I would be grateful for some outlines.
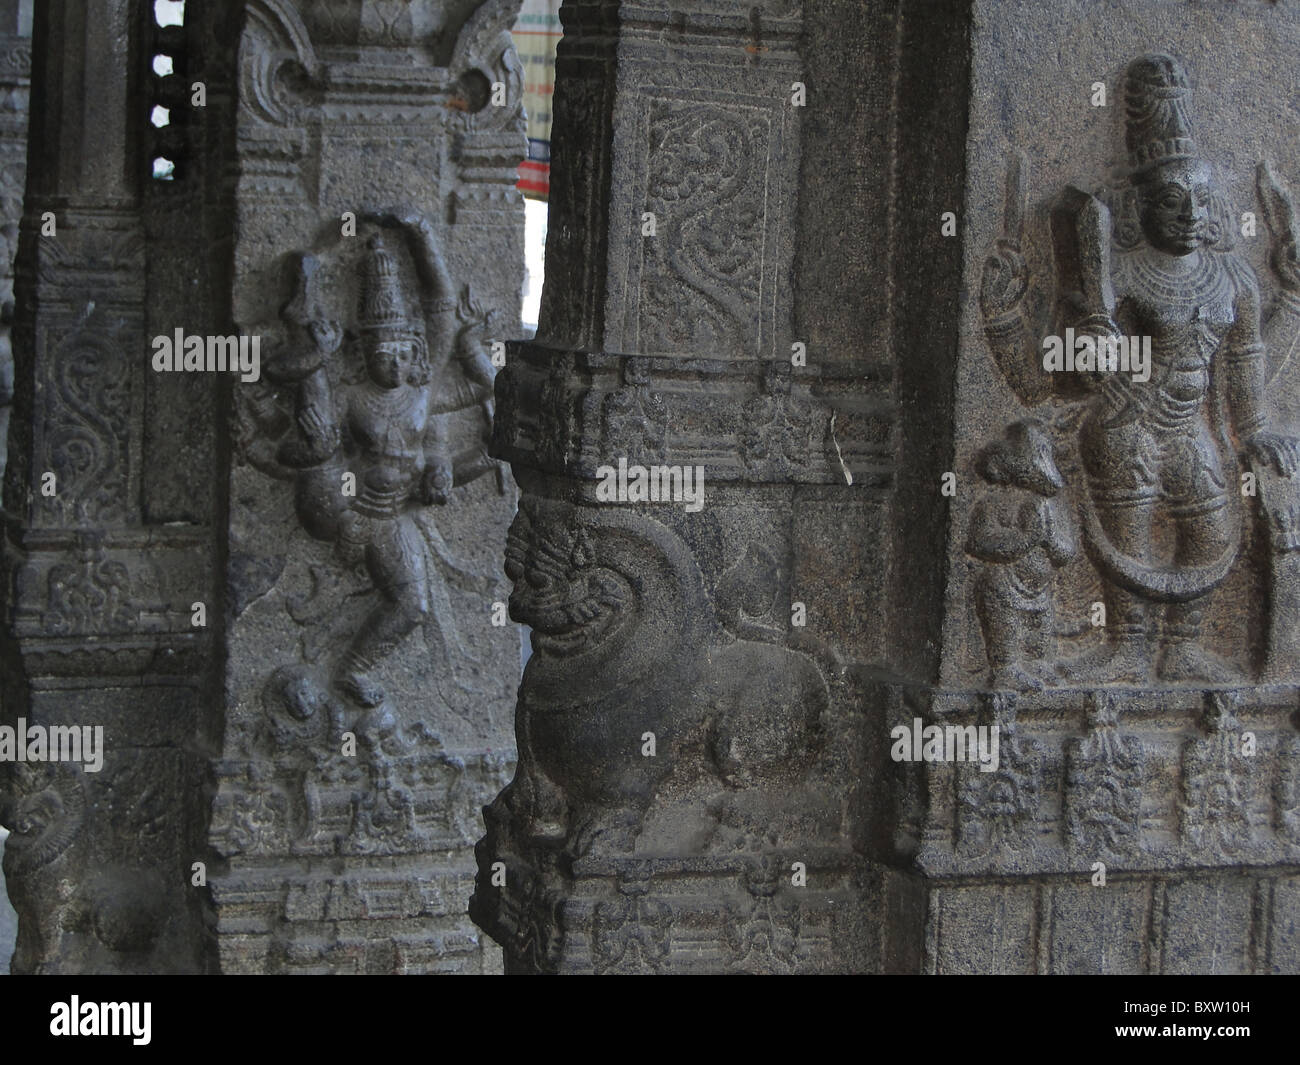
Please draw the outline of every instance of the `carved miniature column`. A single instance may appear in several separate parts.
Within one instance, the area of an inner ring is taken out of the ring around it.
[[[1300,870],[1296,548],[1299,511],[1296,228],[1286,184],[1300,180],[1300,142],[1276,109],[1296,96],[1298,75],[1275,59],[1300,47],[1300,16],[1279,8],[993,4],[955,4],[940,33],[919,3],[904,12],[897,168],[921,195],[899,199],[896,355],[902,381],[918,397],[903,433],[915,446],[906,486],[944,540],[911,541],[913,569],[941,559],[925,583],[896,588],[898,637],[921,650],[906,670],[913,682],[891,686],[879,725],[895,736],[893,799],[872,812],[901,919],[891,925],[886,967],[934,972],[1294,972],[1300,969]]]
[[[511,710],[522,658],[519,632],[505,617],[508,588],[498,562],[517,494],[507,468],[488,457],[497,342],[518,335],[523,262],[523,202],[514,187],[523,150],[522,73],[508,34],[519,0],[382,2],[250,0],[240,45],[234,312],[242,334],[260,338],[262,377],[235,385],[228,557],[227,721],[210,842],[221,859],[212,882],[222,972],[499,972],[500,955],[466,918],[481,809],[508,779],[514,764]]]
[[[214,142],[231,121],[220,77],[221,33],[198,17],[163,34],[153,21],[152,5],[135,0],[50,0],[37,6],[34,26],[30,164],[16,271],[15,392],[5,484],[3,753],[0,819],[11,831],[4,858],[7,887],[20,919],[13,972],[196,972],[212,968],[205,945],[207,891],[195,886],[195,862],[205,862],[210,738],[214,730],[213,630],[220,613],[214,580],[217,455],[212,378],[188,378],[185,389],[160,385],[149,368],[149,337],[177,329],[204,336],[217,332],[222,308],[209,301],[220,246],[213,227],[221,182],[205,183]],[[149,73],[153,55],[168,55],[190,80],[208,83],[207,109],[177,109],[167,136],[149,137],[150,104],[174,96],[176,81]],[[173,180],[153,182],[150,159],[162,144],[177,163]]]
[[[865,147],[884,147],[888,78],[862,80],[837,62],[845,29],[888,64],[888,30],[847,2],[812,22],[798,3],[699,2],[685,6],[596,3],[566,4],[558,55],[548,273],[537,341],[512,347],[497,387],[496,453],[509,460],[524,493],[506,552],[512,618],[531,627],[533,646],[515,708],[520,769],[488,811],[471,914],[504,947],[508,972],[806,972],[862,968],[875,951],[865,896],[867,869],[855,854],[853,802],[863,770],[862,705],[869,683],[853,665],[885,632],[869,606],[883,587],[874,563],[891,474],[888,444],[893,416],[886,369],[857,316],[834,310],[845,286],[874,310],[884,306],[885,286],[858,288],[864,256],[846,260],[835,274],[817,263],[821,244],[847,220],[868,230],[884,224],[886,200],[860,184],[867,165],[806,138],[827,123],[854,129]],[[861,195],[850,208],[832,203],[834,182],[856,178]]]

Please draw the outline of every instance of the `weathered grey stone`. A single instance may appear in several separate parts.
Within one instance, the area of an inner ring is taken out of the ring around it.
[[[509,709],[521,662],[518,631],[505,623],[499,556],[515,497],[508,471],[489,458],[494,341],[519,332],[523,210],[514,183],[523,148],[520,75],[508,32],[517,2],[189,4],[183,26],[159,26],[144,0],[101,0],[44,6],[36,25],[32,161],[19,265],[15,411],[6,492],[4,727],[103,726],[103,772],[64,763],[4,760],[5,873],[20,920],[15,972],[491,971],[500,967],[465,915],[481,809],[513,767]],[[246,359],[238,374],[191,361],[191,340],[210,356]]]
[[[497,453],[511,462],[524,494],[507,549],[512,617],[531,626],[533,644],[516,707],[520,770],[489,811],[472,914],[505,948],[507,971],[815,971],[863,967],[874,954],[862,859],[854,852],[853,798],[861,775],[863,678],[847,667],[853,647],[840,620],[880,582],[860,530],[880,529],[891,476],[888,442],[893,412],[879,362],[795,326],[823,296],[792,273],[797,257],[812,258],[822,223],[801,227],[801,149],[807,134],[797,82],[816,98],[826,76],[812,50],[832,34],[795,3],[758,4],[566,5],[557,65],[548,274],[537,341],[514,347],[498,385]],[[612,501],[601,489],[603,471],[620,465],[704,468],[703,503]],[[836,7],[855,26],[868,19],[853,4]],[[795,343],[807,346],[810,371],[791,355]]]
[[[10,331],[13,313],[13,260],[16,250],[26,168],[26,141],[31,59],[31,36],[30,13],[24,17],[17,2],[0,5],[0,240],[0,267],[4,268],[0,282],[0,473],[4,466],[8,435],[9,410],[13,394],[13,364]]]
[[[192,864],[206,858],[208,744],[217,724],[213,628],[193,625],[192,604],[205,603],[217,623],[215,498],[219,464],[211,389],[191,379],[187,389],[159,387],[147,364],[148,337],[178,327],[202,336],[222,332],[219,287],[220,182],[202,183],[220,144],[204,135],[230,127],[216,20],[165,34],[146,31],[146,5],[134,0],[50,1],[35,12],[29,165],[15,281],[15,394],[5,486],[3,726],[74,729],[103,755],[97,771],[85,772],[69,746],[63,760],[3,762],[3,821],[11,831],[4,857],[7,890],[20,918],[13,972],[195,972],[210,968],[205,947],[206,892],[191,887]],[[134,90],[147,83],[150,96],[169,93],[167,85],[141,80],[153,47],[170,52],[210,89],[209,105],[159,136],[190,178],[163,186],[147,178],[152,142],[144,133],[151,104]]]
[[[47,0],[35,25],[31,153],[16,274],[14,405],[6,483],[0,724],[105,726],[103,772],[37,762],[0,764],[6,887],[20,915],[15,972],[479,972],[499,965],[494,939],[510,972],[1300,972],[1300,766],[1297,555],[1300,286],[1293,199],[1300,15],[1283,5],[1009,0],[574,0],[558,58],[548,278],[537,339],[512,345],[493,394],[494,342],[517,335],[523,218],[513,176],[523,145],[509,0],[258,0],[194,8],[184,27],[154,27],[144,0]],[[259,379],[153,372],[151,347],[175,331],[258,341]],[[1151,372],[1047,369],[1043,340],[1150,336]],[[534,642],[511,718],[520,647],[498,608],[505,601]],[[174,75],[146,75],[155,52],[172,57]]]
[[[17,915],[9,902],[7,893],[4,889],[4,880],[2,867],[0,867],[0,974],[8,974],[10,961],[13,952],[17,934]],[[3,857],[4,843],[8,836],[7,830],[0,829],[0,861]]]
[[[1296,75],[1275,62],[1300,46],[1300,18],[1273,5],[1120,5],[969,3],[901,81],[900,145],[934,106],[907,105],[934,69],[956,70],[967,90],[930,96],[951,130],[936,149],[961,148],[941,177],[925,175],[913,234],[899,233],[899,361],[945,384],[918,395],[917,418],[935,442],[908,485],[943,531],[938,578],[896,622],[926,654],[912,684],[891,688],[887,724],[1000,725],[1000,767],[909,764],[878,818],[897,821],[888,864],[915,923],[894,927],[885,965],[929,971],[1107,972],[1274,972],[1300,969],[1291,937],[1300,851],[1294,830],[1297,680],[1293,514],[1296,503],[1295,375],[1288,359],[1296,334],[1294,240],[1284,179],[1300,174],[1300,150],[1284,112],[1294,108]],[[1151,338],[1151,369],[1048,372],[1044,339],[1077,335]],[[956,236],[945,238],[937,223],[943,210],[957,214]],[[933,493],[946,472],[956,474],[950,499]],[[926,642],[911,618],[929,618]]]
[[[264,379],[235,386],[236,461],[230,485],[226,731],[210,840],[223,861],[212,880],[223,972],[468,972],[500,970],[499,956],[465,917],[481,808],[508,778],[514,761],[510,710],[520,668],[519,632],[492,605],[508,598],[498,559],[516,499],[509,473],[486,454],[492,415],[493,342],[516,335],[523,265],[523,204],[513,186],[524,149],[519,66],[508,33],[518,0],[358,5],[253,0],[240,43],[234,310],[241,333],[261,336]]]
[[[549,276],[537,342],[516,347],[498,385],[497,446],[525,490],[507,553],[514,615],[535,633],[517,712],[520,771],[489,812],[472,913],[504,946],[510,971],[840,970],[1073,972],[1294,971],[1296,705],[1292,479],[1295,232],[1282,176],[1297,173],[1293,73],[1276,62],[1296,49],[1300,18],[1273,5],[904,3],[567,5],[558,68]],[[1041,338],[1070,326],[1095,335],[1152,334],[1153,378],[1046,373]],[[599,466],[703,464],[709,496],[702,510],[602,499]],[[1260,219],[1254,238],[1234,240],[1248,208]]]

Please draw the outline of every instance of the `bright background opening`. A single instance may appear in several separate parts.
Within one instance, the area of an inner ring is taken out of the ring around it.
[[[184,24],[185,0],[155,0],[154,9],[155,20],[158,26],[162,27],[173,26],[179,26]]]
[[[525,237],[525,258],[526,272],[522,302],[521,319],[528,338],[535,335],[538,325],[540,302],[544,277],[545,247],[548,219],[548,203],[526,198]]]

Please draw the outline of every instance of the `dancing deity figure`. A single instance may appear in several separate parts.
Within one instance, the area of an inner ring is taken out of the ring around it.
[[[441,543],[423,510],[446,502],[452,489],[500,467],[486,453],[492,413],[493,372],[486,348],[487,317],[477,313],[467,296],[458,304],[430,223],[412,210],[366,216],[379,226],[399,228],[408,235],[421,288],[421,314],[417,320],[408,308],[396,262],[380,232],[371,237],[360,267],[360,297],[357,324],[365,374],[361,381],[333,388],[325,362],[342,340],[339,327],[315,315],[310,285],[315,260],[304,257],[298,291],[281,314],[302,343],[267,367],[270,377],[296,385],[296,434],[280,447],[279,462],[297,470],[297,513],[311,536],[334,541],[343,561],[364,568],[381,599],[358,628],[337,666],[333,684],[360,707],[379,707],[386,695],[371,671],[429,616],[431,600],[430,548],[437,556]],[[453,453],[447,424],[450,413],[479,405],[487,423],[479,439],[459,453]]]
[[[1159,53],[1134,60],[1127,69],[1124,99],[1130,172],[1125,203],[1137,216],[1113,228],[1119,252],[1111,262],[1112,225],[1109,210],[1097,199],[1071,188],[1053,211],[1053,235],[1061,276],[1061,323],[1097,341],[1150,337],[1152,360],[1149,378],[1102,367],[1072,375],[1091,394],[1080,430],[1079,451],[1086,480],[1081,503],[1085,544],[1104,581],[1107,615],[1104,645],[1061,665],[1065,677],[1083,683],[1144,683],[1153,676],[1170,683],[1229,683],[1239,679],[1237,670],[1200,643],[1209,600],[1239,555],[1243,517],[1235,504],[1237,455],[1291,476],[1300,457],[1295,440],[1270,431],[1263,412],[1264,358],[1259,287],[1250,265],[1227,248],[1230,227],[1194,138],[1188,77],[1177,59]],[[1026,268],[1013,232],[986,265],[981,295],[987,333],[997,359],[1023,399],[1035,402],[1066,381],[1046,383],[1040,355],[1018,335]]]

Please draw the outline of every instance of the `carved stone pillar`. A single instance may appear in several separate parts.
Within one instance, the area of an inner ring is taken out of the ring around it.
[[[194,863],[206,860],[207,773],[214,719],[213,629],[220,614],[214,579],[217,456],[212,379],[190,376],[182,387],[155,379],[147,357],[150,336],[180,328],[200,336],[220,332],[221,308],[210,300],[219,276],[219,180],[208,181],[211,155],[232,120],[221,88],[221,32],[198,17],[165,33],[153,23],[152,5],[135,0],[52,0],[37,6],[33,40],[31,148],[15,286],[15,399],[5,486],[3,724],[29,733],[25,759],[10,749],[3,763],[3,821],[11,830],[3,861],[9,893],[20,917],[14,972],[194,972],[211,968],[205,947],[206,891],[193,886]],[[165,136],[148,136],[151,102],[175,96],[176,81],[149,73],[154,54],[170,55],[187,80],[208,82],[207,109],[173,108],[174,123]],[[151,158],[164,148],[178,164],[174,181],[153,181]],[[204,605],[207,622],[196,626],[195,603]],[[66,730],[56,755],[54,728]]]
[[[520,762],[516,777],[489,809],[471,915],[504,946],[508,972],[807,972],[864,968],[877,951],[868,900],[873,875],[856,850],[872,680],[860,667],[884,643],[882,543],[892,471],[894,404],[879,322],[887,287],[861,283],[868,256],[850,247],[831,263],[824,243],[847,224],[866,239],[886,223],[886,193],[863,180],[889,173],[872,153],[886,146],[888,77],[861,78],[838,63],[844,33],[887,68],[892,42],[887,26],[856,4],[739,3],[706,1],[685,6],[567,3],[558,53],[547,274],[537,341],[513,346],[498,385],[497,454],[509,460],[524,493],[506,552],[513,618],[532,627],[532,647],[515,710]],[[834,202],[842,180],[853,190],[852,206]],[[832,131],[855,139],[833,147]]]
[[[1296,971],[1297,953],[1296,519],[1296,233],[1285,181],[1300,172],[1293,126],[1276,117],[1296,95],[1296,73],[1274,61],[1300,44],[1300,17],[1273,6],[907,1],[894,4],[566,4],[559,60],[549,272],[538,342],[514,348],[500,386],[496,444],[525,491],[507,552],[514,617],[532,626],[534,646],[517,702],[520,771],[489,811],[472,914],[503,944],[511,971],[866,970],[1079,972]],[[1043,339],[1088,343],[1150,341],[1150,370],[1045,369]],[[649,501],[620,468],[703,467],[703,507]]]
[[[210,842],[221,859],[213,880],[221,970],[228,972],[499,972],[499,954],[465,917],[481,808],[510,776],[514,762],[511,708],[522,656],[517,628],[507,624],[499,557],[517,495],[506,467],[488,458],[495,342],[518,334],[523,262],[523,203],[514,186],[524,148],[521,71],[508,34],[519,0],[418,0],[410,4],[249,0],[239,55],[234,314],[243,335],[261,337],[262,379],[235,385],[228,555],[227,721]]]
[[[898,197],[896,361],[916,404],[903,432],[913,459],[907,490],[931,518],[934,534],[912,543],[930,575],[910,588],[894,627],[912,647],[906,684],[890,686],[881,727],[898,729],[904,756],[915,725],[948,733],[1000,739],[998,757],[894,765],[893,800],[872,813],[905,919],[892,926],[888,966],[930,972],[1294,972],[1300,969],[1300,838],[1297,828],[1297,511],[1296,235],[1284,183],[1300,181],[1300,145],[1282,112],[1296,97],[1298,73],[1276,60],[1300,47],[1300,16],[1271,5],[1105,6],[963,2],[940,27],[916,5],[903,21],[898,164],[917,198]],[[1115,369],[1087,365],[1087,352],[1119,337]]]
[[[7,445],[9,412],[13,393],[13,367],[11,337],[13,286],[13,260],[16,249],[26,170],[28,110],[31,60],[31,14],[24,16],[16,0],[0,5],[0,236],[4,239],[0,252],[0,267],[4,271],[0,283],[0,471],[3,470]]]

